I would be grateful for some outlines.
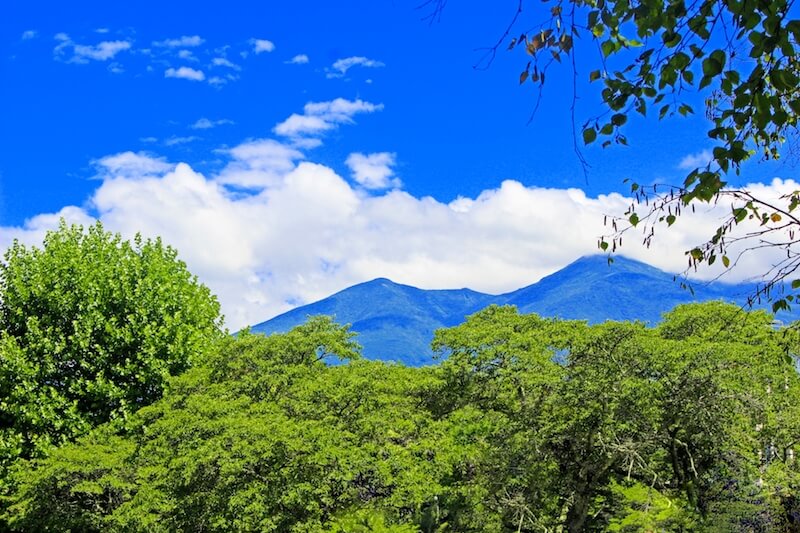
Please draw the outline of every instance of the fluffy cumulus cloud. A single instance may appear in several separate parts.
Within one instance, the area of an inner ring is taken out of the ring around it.
[[[164,77],[169,78],[173,78],[184,79],[192,81],[201,81],[205,80],[205,74],[200,70],[194,69],[190,67],[183,66],[178,68],[169,68],[165,70]]]
[[[428,197],[416,197],[399,189],[368,193],[327,167],[307,160],[299,150],[272,139],[252,140],[223,152],[230,162],[216,175],[203,175],[184,163],[173,164],[147,153],[124,152],[95,161],[101,181],[85,208],[68,206],[59,212],[33,217],[22,226],[0,228],[0,245],[7,246],[14,237],[30,243],[40,242],[46,230],[57,226],[59,217],[86,225],[98,217],[109,229],[130,237],[139,231],[148,236],[160,236],[179,250],[181,259],[220,297],[229,327],[234,329],[261,321],[301,303],[314,301],[355,283],[382,276],[424,288],[470,287],[495,294],[528,285],[583,255],[596,253],[596,237],[604,233],[603,214],[624,212],[631,200],[618,194],[589,197],[581,190],[528,187],[510,179],[476,196],[447,202]],[[682,251],[709,237],[727,206],[709,206],[683,218],[658,236],[650,250],[638,245],[636,235],[629,235],[622,252],[670,271],[679,272],[686,267]],[[756,194],[769,199],[800,188],[796,182],[776,180],[772,183],[750,186]],[[767,270],[771,259],[768,255],[746,256],[735,272],[740,278]],[[700,271],[710,277],[717,271]],[[380,166],[380,158],[374,158],[374,166]]]
[[[267,52],[271,52],[275,50],[275,46],[273,42],[265,39],[251,39],[250,42],[253,48],[253,52],[257,54]]]
[[[59,33],[54,37],[58,43],[54,49],[54,54],[56,58],[66,60],[67,62],[83,64],[93,61],[106,61],[113,58],[122,51],[129,50],[132,46],[131,42],[125,40],[105,41],[99,43],[95,45],[89,45],[79,44],[75,42],[65,33]]]
[[[392,168],[396,162],[396,154],[387,152],[380,152],[371,154],[353,153],[348,156],[346,164],[350,169],[356,182],[368,189],[384,189],[392,187],[401,187],[401,182],[398,178],[394,177],[394,172]]]
[[[27,30],[22,33],[21,38],[23,40],[28,40],[36,38],[38,36],[38,32],[35,30]]]
[[[99,185],[83,206],[67,206],[57,212],[36,215],[17,227],[0,227],[0,250],[16,239],[36,245],[63,218],[69,223],[91,224],[97,218],[109,229],[130,238],[138,232],[151,237],[159,236],[176,248],[191,270],[219,296],[231,330],[262,321],[296,305],[311,302],[356,283],[379,277],[425,288],[470,288],[496,294],[525,286],[587,254],[597,253],[596,239],[609,231],[603,224],[604,215],[624,213],[632,200],[617,193],[588,197],[582,190],[529,187],[510,179],[475,196],[449,200],[415,196],[403,190],[393,171],[396,159],[394,153],[352,153],[347,159],[354,183],[327,166],[313,162],[293,138],[286,142],[268,138],[252,139],[231,148],[216,150],[226,163],[218,172],[204,175],[183,162],[174,163],[149,152],[122,152],[94,160]],[[649,249],[641,245],[641,228],[626,234],[622,252],[666,270],[681,273],[686,267],[685,251],[708,239],[730,210],[730,205],[702,205],[693,213],[685,213],[670,229],[662,228]],[[282,132],[286,134],[316,133],[351,121],[356,113],[377,111],[380,106],[359,100],[336,100],[307,103],[301,116],[331,125]],[[768,271],[776,259],[775,250],[742,256],[729,280],[735,281]],[[800,188],[794,180],[747,186],[759,199],[777,199]],[[720,274],[719,263],[697,274],[706,280]],[[214,125],[214,121],[200,119],[198,128]],[[748,231],[747,223],[735,231]]]
[[[215,179],[219,183],[249,189],[261,189],[273,186],[280,181],[283,176],[295,169],[296,162],[304,158],[304,154],[297,149],[271,139],[262,139],[243,143],[231,149],[221,151],[232,158]]]
[[[353,56],[351,57],[343,58],[336,60],[326,74],[328,78],[340,78],[345,76],[351,67],[358,66],[368,68],[376,68],[386,66],[381,62],[361,56]]]
[[[340,98],[334,100],[322,102],[310,102],[305,105],[303,114],[293,114],[275,127],[272,131],[281,136],[299,139],[306,137],[318,135],[334,128],[341,124],[352,123],[354,115],[362,113],[372,113],[383,109],[383,104],[375,104],[359,99],[352,101]]]

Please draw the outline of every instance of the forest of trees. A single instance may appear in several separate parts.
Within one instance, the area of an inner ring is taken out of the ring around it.
[[[328,317],[313,317],[287,334],[229,336],[220,330],[217,300],[186,271],[173,250],[156,241],[126,242],[97,225],[87,230],[65,226],[49,234],[42,249],[13,245],[0,269],[0,423],[3,457],[0,529],[24,531],[196,531],[357,532],[800,531],[800,470],[795,457],[800,431],[800,375],[797,371],[798,330],[776,328],[768,312],[751,312],[720,302],[678,306],[656,327],[612,321],[598,325],[518,314],[513,307],[490,306],[456,327],[437,331],[433,344],[440,363],[422,369],[362,359],[352,333]]]

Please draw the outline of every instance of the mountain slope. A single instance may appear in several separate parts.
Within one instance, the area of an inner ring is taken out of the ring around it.
[[[286,331],[304,322],[308,316],[321,314],[333,315],[339,323],[350,323],[367,358],[398,361],[411,365],[429,364],[433,362],[430,342],[436,329],[459,324],[469,315],[491,304],[515,305],[521,313],[536,313],[543,316],[586,320],[593,323],[609,320],[640,320],[653,324],[657,323],[663,314],[681,303],[721,299],[743,305],[756,288],[749,284],[698,283],[693,285],[694,293],[680,287],[673,275],[643,263],[618,256],[610,266],[605,256],[588,256],[579,259],[557,272],[529,286],[498,296],[489,295],[467,289],[451,290],[423,290],[381,278],[353,286],[317,302],[297,308],[251,328],[255,332],[267,334]],[[778,318],[788,321],[800,318],[796,312],[779,314]]]
[[[371,358],[400,361],[412,365],[426,364],[431,362],[430,342],[436,329],[455,325],[461,322],[466,315],[489,304],[494,297],[467,289],[453,290],[424,290],[381,278],[353,286],[320,301],[297,308],[251,328],[253,332],[268,334],[286,331],[304,322],[308,316],[322,314],[334,316],[338,322],[351,324],[353,331],[358,333],[357,341],[362,345],[364,354]]]
[[[662,314],[683,303],[721,299],[743,303],[755,288],[750,285],[740,285],[695,283],[691,286],[695,293],[681,287],[675,276],[641,262],[619,256],[609,265],[606,257],[597,255],[580,258],[563,269],[529,286],[498,297],[495,303],[516,305],[521,313],[536,313],[544,316],[587,320],[592,323],[608,320],[639,320],[654,324],[661,319]]]

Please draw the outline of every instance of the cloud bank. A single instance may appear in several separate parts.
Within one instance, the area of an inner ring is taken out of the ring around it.
[[[108,229],[130,238],[138,231],[147,236],[159,236],[177,249],[191,270],[219,296],[231,330],[262,321],[299,304],[311,302],[351,285],[381,276],[423,288],[469,288],[497,294],[531,284],[583,255],[597,253],[596,238],[605,232],[603,215],[624,212],[632,200],[617,193],[590,197],[581,190],[534,187],[509,179],[473,197],[459,197],[450,201],[416,196],[400,189],[392,170],[397,157],[391,153],[352,153],[343,163],[351,167],[352,177],[342,176],[332,168],[312,161],[304,149],[270,138],[252,140],[216,152],[227,161],[217,173],[205,175],[183,162],[170,162],[151,153],[122,152],[95,160],[99,185],[84,206],[67,206],[57,212],[34,216],[19,227],[0,227],[0,250],[16,239],[37,245],[48,229],[56,228],[60,217],[86,225],[99,218]],[[709,238],[730,206],[703,206],[693,215],[683,215],[671,229],[661,231],[650,250],[638,244],[637,234],[626,235],[623,253],[671,272],[682,272],[686,266],[684,251]],[[374,108],[375,104],[339,99],[306,104],[303,115],[336,124],[347,122],[354,113]],[[772,258],[769,254],[744,256],[731,281],[767,271]],[[776,180],[771,183],[750,185],[751,191],[764,198],[774,198],[800,188],[796,182]],[[709,278],[719,271],[702,269],[699,276]]]

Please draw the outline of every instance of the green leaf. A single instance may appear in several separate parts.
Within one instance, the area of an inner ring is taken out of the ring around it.
[[[585,144],[589,144],[595,141],[597,134],[596,130],[592,127],[588,127],[583,130],[583,139]]]

